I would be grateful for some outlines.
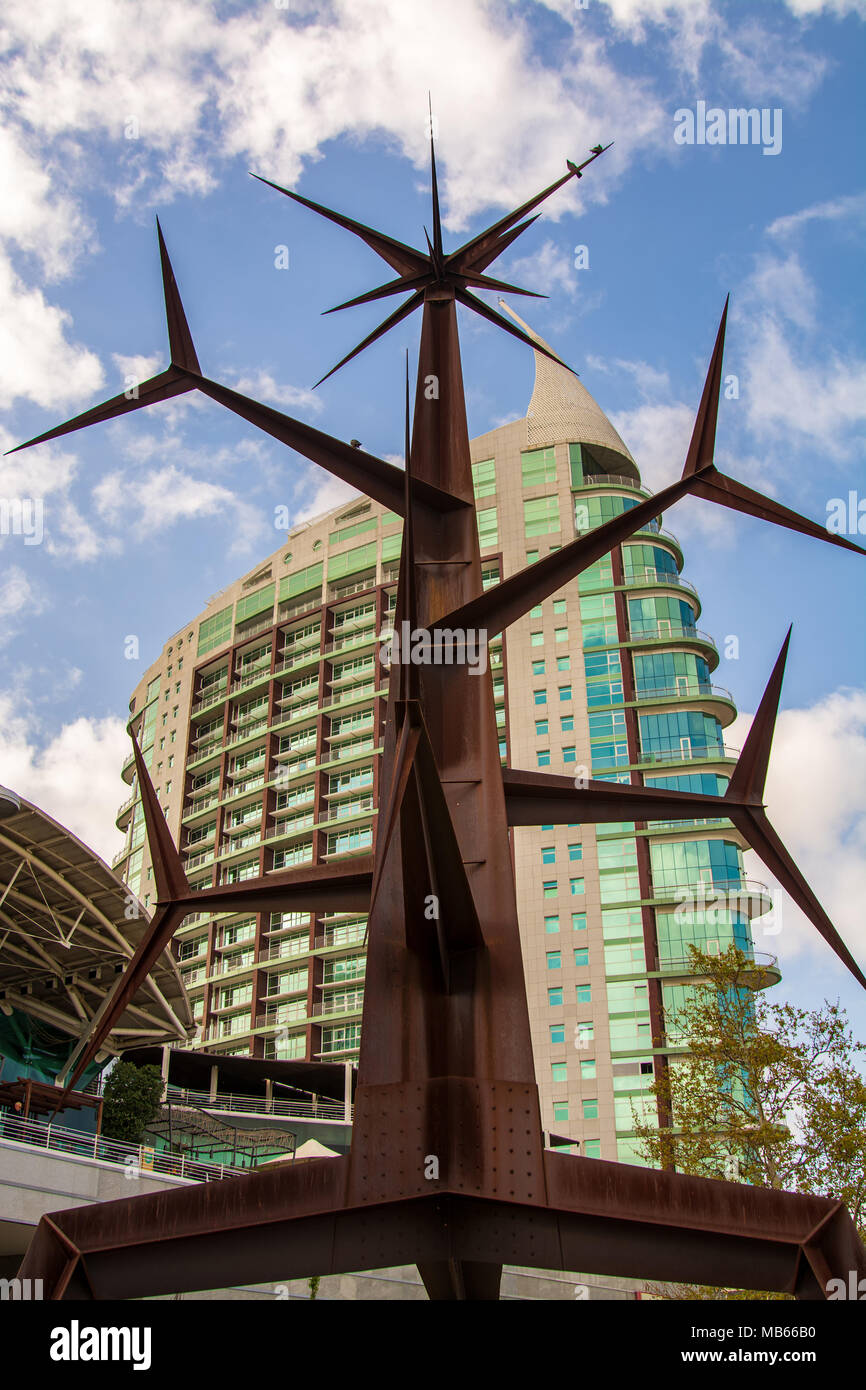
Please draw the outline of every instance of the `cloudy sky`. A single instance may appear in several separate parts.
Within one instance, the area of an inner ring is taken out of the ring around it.
[[[351,238],[248,177],[252,169],[417,245],[430,224],[426,105],[432,91],[447,242],[452,246],[555,178],[599,140],[616,144],[577,185],[571,183],[492,272],[550,295],[517,306],[558,349],[613,418],[654,488],[678,474],[725,293],[732,292],[726,364],[740,391],[722,406],[717,461],[729,472],[823,522],[832,498],[866,497],[862,150],[865,0],[311,0],[5,0],[0,21],[0,446],[8,448],[159,369],[166,361],[154,218],[159,213],[203,366],[210,375],[382,455],[399,453],[401,350],[417,348],[418,319],[409,321],[314,392],[311,385],[383,316],[378,305],[323,318],[320,311],[385,279],[380,262]],[[278,545],[273,509],[286,505],[298,520],[340,500],[325,477],[210,404],[188,397],[1,461],[0,496],[44,499],[42,544],[1,534],[0,609],[0,779],[64,820],[105,856],[114,852],[127,695],[163,643],[218,590]],[[866,960],[866,668],[862,606],[865,572],[856,556],[688,501],[668,517],[705,604],[700,626],[740,646],[715,674],[752,713],[789,621],[795,629],[769,783],[769,813],[852,948]],[[474,318],[461,323],[471,433],[524,414],[533,381],[530,353]],[[781,934],[757,944],[782,956],[789,995],[807,1003],[838,994],[862,1017],[862,1004],[829,952],[789,907]],[[766,111],[764,144],[678,143],[675,134],[698,107]],[[139,637],[141,662],[124,659],[127,636]],[[741,717],[728,740],[740,744],[749,720]]]

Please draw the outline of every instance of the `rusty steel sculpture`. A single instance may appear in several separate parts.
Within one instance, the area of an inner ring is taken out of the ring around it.
[[[842,1203],[545,1150],[533,1063],[509,839],[510,826],[720,816],[730,818],[861,985],[866,980],[767,819],[762,797],[787,645],[780,655],[724,797],[601,782],[502,768],[490,672],[478,677],[460,659],[457,629],[499,633],[683,496],[698,496],[847,549],[865,551],[719,472],[713,462],[725,322],[720,325],[681,480],[487,592],[483,591],[456,313],[461,303],[539,351],[545,350],[471,293],[475,287],[517,291],[483,272],[536,219],[528,214],[586,166],[578,167],[451,254],[443,246],[432,140],[433,234],[424,253],[284,189],[278,190],[358,236],[394,269],[397,278],[349,302],[355,305],[409,291],[410,297],[341,362],[345,362],[420,306],[423,313],[411,444],[407,411],[405,471],[230,390],[202,375],[161,231],[159,237],[170,348],[170,365],[130,397],[122,395],[39,437],[46,439],[197,389],[404,517],[396,619],[427,635],[428,662],[391,664],[375,854],[191,892],[137,744],[134,751],[159,900],[149,929],[99,1022],[80,1045],[70,1079],[73,1085],[187,913],[233,910],[368,911],[369,942],[360,1060],[351,1153],[205,1185],[44,1216],[20,1272],[42,1280],[54,1299],[126,1298],[415,1263],[431,1299],[497,1299],[503,1264],[791,1292],[801,1299],[823,1298],[830,1277],[866,1271],[864,1248]]]

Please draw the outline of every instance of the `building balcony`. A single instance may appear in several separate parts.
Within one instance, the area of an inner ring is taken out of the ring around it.
[[[226,699],[227,689],[224,685],[213,691],[201,694],[200,698],[193,703],[190,713],[193,718],[209,710],[214,709]]]
[[[638,493],[646,499],[653,495],[638,479],[612,474],[584,474],[583,482],[580,488],[574,490],[592,489],[602,487],[608,488],[613,487]]]
[[[765,884],[744,879],[722,880],[704,882],[694,879],[665,883],[654,882],[651,889],[651,900],[663,903],[674,903],[687,908],[693,903],[695,912],[717,905],[720,898],[726,899],[728,909],[752,918],[758,917],[771,910],[773,905],[771,890]]]
[[[743,971],[743,982],[753,989],[765,989],[780,982],[782,975],[776,956],[766,953],[748,950],[746,964]],[[692,959],[666,959],[658,958],[653,963],[654,968],[647,972],[649,977],[661,979],[669,983],[677,981],[686,982],[707,977],[706,972],[696,969]]]

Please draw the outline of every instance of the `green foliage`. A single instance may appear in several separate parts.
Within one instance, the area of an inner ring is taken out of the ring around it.
[[[106,1138],[137,1144],[141,1142],[145,1130],[159,1114],[163,1084],[159,1069],[151,1065],[140,1067],[128,1062],[120,1062],[115,1065],[105,1084],[103,1095],[104,1102],[102,1131]]]
[[[310,1277],[309,1281],[310,1295],[311,1300],[317,1297],[320,1284],[320,1280],[321,1276],[315,1275]]]
[[[708,956],[692,946],[689,950],[697,981],[669,1025],[689,1051],[673,1058],[653,1087],[665,1123],[656,1129],[635,1114],[635,1128],[648,1163],[693,1175],[842,1199],[863,1236],[866,1225],[866,1083],[859,1067],[865,1045],[854,1041],[845,1010],[826,1001],[820,1009],[808,1010],[768,1000],[762,991],[772,979],[734,946],[721,956]],[[667,1285],[653,1291],[667,1298],[778,1298],[784,1295]]]

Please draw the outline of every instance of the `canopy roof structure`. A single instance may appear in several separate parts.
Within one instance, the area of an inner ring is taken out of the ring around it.
[[[423,311],[412,432],[407,371],[406,465],[402,471],[204,378],[160,232],[171,361],[166,372],[40,437],[49,438],[197,389],[400,513],[405,519],[395,620],[427,635],[426,655],[391,664],[375,854],[344,863],[316,865],[192,892],[138,747],[134,750],[159,902],[150,930],[76,1063],[72,1083],[135,993],[188,912],[249,908],[368,911],[369,946],[355,1114],[350,1154],[276,1166],[246,1177],[44,1217],[20,1273],[42,1278],[52,1299],[128,1298],[238,1283],[417,1264],[431,1300],[497,1299],[503,1263],[790,1292],[801,1298],[825,1298],[828,1278],[866,1269],[866,1254],[844,1205],[832,1199],[769,1191],[545,1150],[534,1070],[509,838],[510,825],[730,816],[827,942],[864,986],[866,979],[774,831],[762,800],[787,647],[785,640],[725,798],[565,778],[502,768],[490,670],[479,676],[455,652],[460,632],[495,636],[686,494],[863,555],[863,549],[720,472],[713,464],[726,315],[722,316],[681,478],[661,492],[484,592],[456,313],[458,302],[544,355],[548,350],[469,291],[511,289],[484,272],[533,220],[527,216],[589,160],[450,254],[444,250],[432,142],[433,237],[424,253],[284,189],[280,191],[358,236],[396,271],[398,277],[350,302],[361,303],[403,293],[410,297],[337,365],[341,366],[417,308]]]
[[[105,863],[69,831],[28,801],[15,796],[0,823],[0,1026],[11,1065],[28,1060],[48,1075],[61,1070],[78,1040],[88,1035],[149,925],[149,916]],[[187,1040],[195,1026],[177,965],[169,949],[162,952],[151,974],[140,986],[101,1042],[98,1058],[117,1053],[134,1044]]]

